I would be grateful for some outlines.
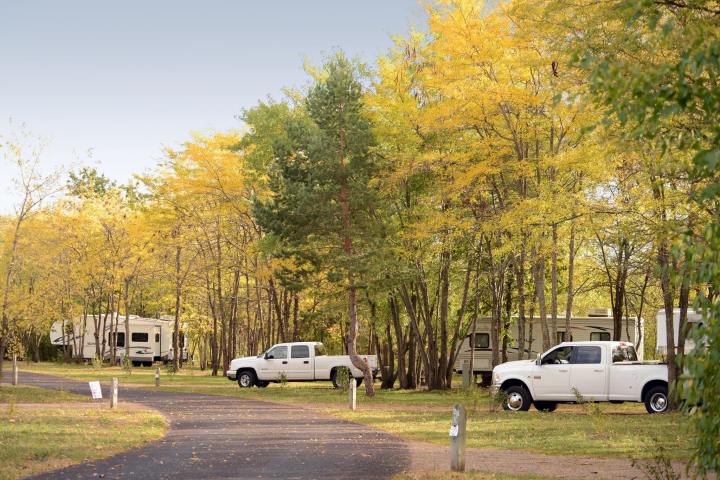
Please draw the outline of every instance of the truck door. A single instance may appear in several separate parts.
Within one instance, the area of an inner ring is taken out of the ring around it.
[[[591,400],[600,401],[608,399],[606,384],[607,374],[607,370],[606,365],[607,361],[605,349],[600,346],[576,346],[570,368],[570,385],[571,391],[574,387],[586,400]]]
[[[571,400],[575,398],[570,389],[570,371],[572,355],[574,346],[562,346],[556,348],[543,357],[541,361],[541,365],[537,366],[533,369],[533,389],[534,399],[541,400]]]
[[[292,380],[314,380],[314,369],[313,360],[310,355],[310,345],[292,345],[290,349],[290,358],[288,361],[287,379]]]
[[[288,374],[288,345],[276,345],[266,352],[265,358],[258,362],[258,378],[261,380],[275,381],[280,379],[281,374]]]

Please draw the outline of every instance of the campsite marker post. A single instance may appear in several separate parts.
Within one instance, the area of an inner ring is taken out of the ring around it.
[[[357,383],[355,378],[351,376],[350,379],[350,387],[349,391],[350,397],[349,402],[349,406],[352,411],[356,411],[356,399],[357,387]]]
[[[155,386],[158,387],[160,386],[160,367],[158,366],[155,371]]]
[[[463,388],[469,388],[471,383],[471,377],[470,366],[468,361],[464,361],[463,363],[462,374],[462,382]]]
[[[453,409],[451,426],[449,434],[451,441],[451,471],[465,472],[465,456],[466,434],[466,428],[467,416],[465,406],[457,404]]]
[[[110,406],[112,410],[117,408],[118,398],[118,379],[115,377],[112,378],[111,387],[111,402]]]
[[[18,385],[18,374],[17,359],[17,355],[13,355],[12,368],[12,385],[15,385],[14,386]]]

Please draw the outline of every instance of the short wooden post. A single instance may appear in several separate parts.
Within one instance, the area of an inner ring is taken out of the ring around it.
[[[469,361],[464,361],[463,363],[462,374],[462,384],[465,389],[469,388],[471,383],[471,377],[470,366]]]
[[[12,368],[12,385],[16,386],[17,384],[18,386],[18,372],[17,359],[17,355],[13,355]]]
[[[115,377],[112,378],[111,387],[111,409],[115,409],[117,408],[118,400],[118,379]]]
[[[158,387],[160,386],[160,368],[161,367],[157,366],[155,372],[155,386]]]
[[[465,407],[459,404],[454,406],[452,416],[452,421],[450,430],[451,446],[451,471],[465,472],[465,457],[466,435],[466,428],[467,416]]]
[[[350,377],[350,386],[349,393],[350,397],[349,400],[349,406],[352,411],[356,411],[356,402],[357,384],[356,379],[352,377]]]

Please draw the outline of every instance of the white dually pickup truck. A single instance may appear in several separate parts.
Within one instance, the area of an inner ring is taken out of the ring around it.
[[[540,411],[554,411],[559,403],[571,403],[580,401],[621,403],[626,402],[643,402],[648,413],[663,413],[668,407],[668,374],[667,365],[656,362],[638,362],[634,346],[629,342],[592,341],[588,342],[564,342],[539,355],[536,360],[525,360],[503,363],[493,369],[493,387],[504,393],[503,406],[506,410],[527,411],[532,403]]]
[[[356,380],[358,385],[362,382],[363,372],[352,365],[350,357],[346,355],[336,356],[327,356],[324,345],[319,342],[294,342],[276,344],[263,353],[257,356],[238,358],[231,361],[227,375],[229,380],[237,380],[239,387],[267,387],[271,382],[290,381],[302,381],[331,380],[336,388],[340,385],[341,380],[338,375],[341,367],[347,368]],[[369,365],[374,377],[378,370],[377,365],[377,357],[373,355],[361,355],[362,360]]]

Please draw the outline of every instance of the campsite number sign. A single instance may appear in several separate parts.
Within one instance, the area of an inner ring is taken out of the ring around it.
[[[99,381],[91,381],[90,380],[89,385],[93,399],[102,399],[102,393],[100,383]]]

